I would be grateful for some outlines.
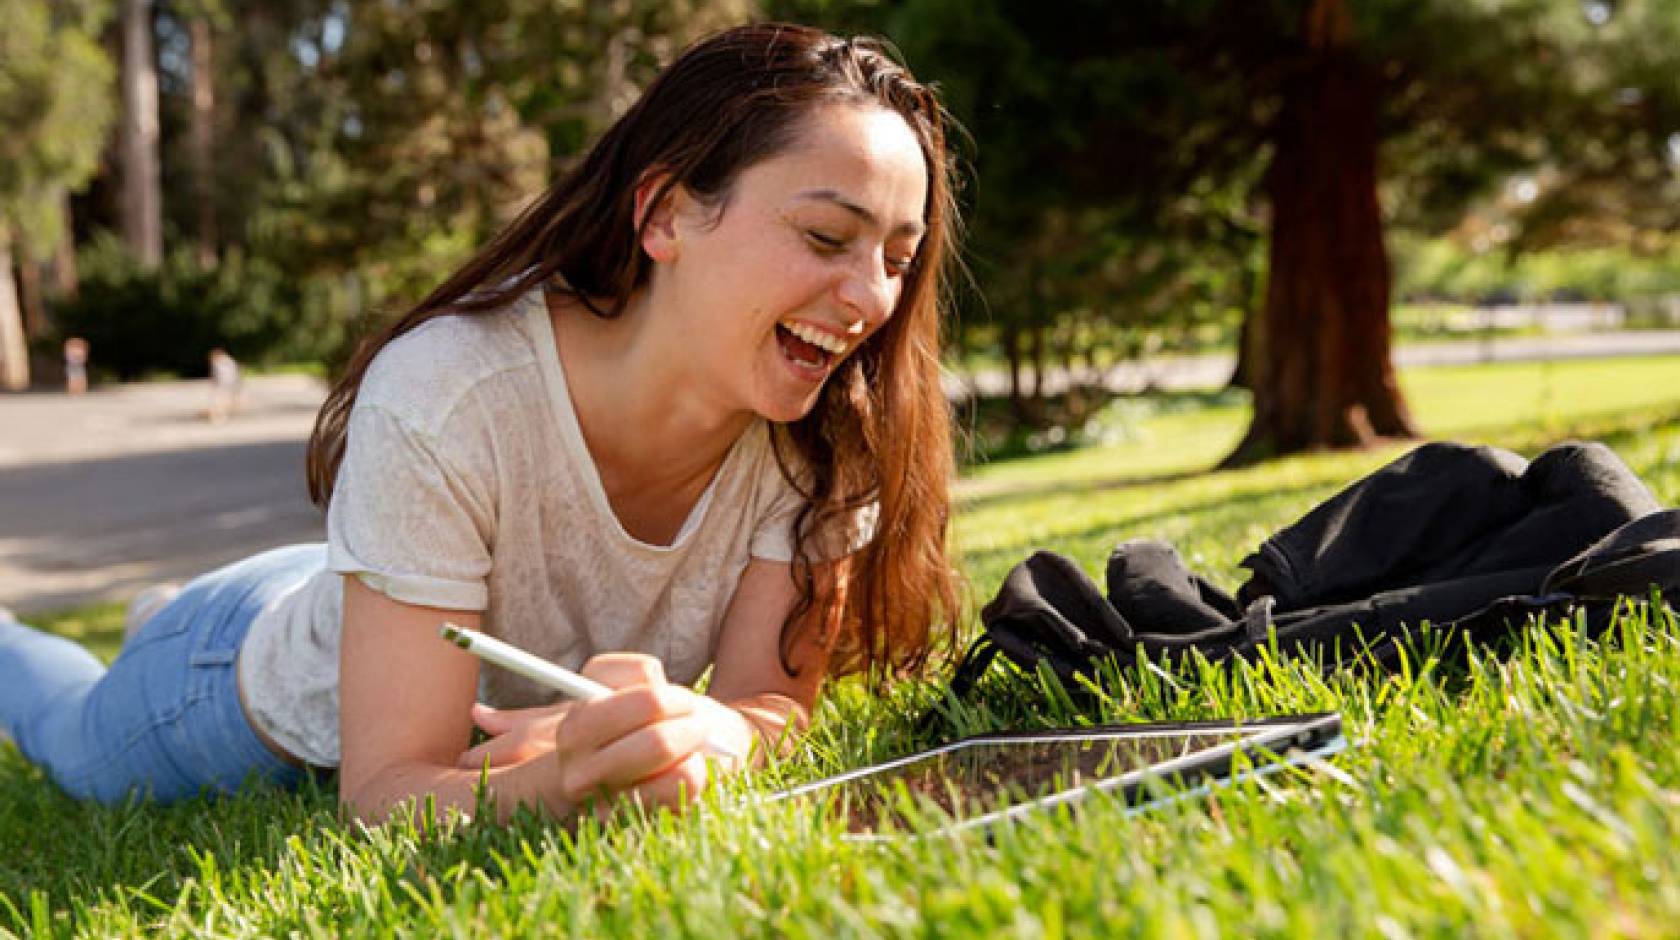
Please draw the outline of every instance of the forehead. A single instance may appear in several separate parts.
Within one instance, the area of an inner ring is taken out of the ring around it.
[[[902,116],[874,105],[828,104],[813,110],[802,122],[791,146],[742,173],[742,187],[751,187],[763,198],[780,203],[849,203],[867,210],[885,229],[921,228],[928,188],[925,160],[919,141]]]

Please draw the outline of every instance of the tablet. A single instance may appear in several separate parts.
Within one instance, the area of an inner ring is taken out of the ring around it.
[[[768,799],[816,799],[844,814],[850,836],[867,840],[910,831],[955,831],[999,823],[1051,806],[1074,803],[1095,791],[1118,795],[1134,812],[1245,776],[1267,773],[1332,754],[1345,746],[1338,713],[1321,713],[1241,721],[1208,721],[1110,725],[1073,729],[983,734],[776,793]]]

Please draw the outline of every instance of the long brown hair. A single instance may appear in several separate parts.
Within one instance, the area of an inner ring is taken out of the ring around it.
[[[655,79],[635,105],[605,133],[582,161],[417,306],[360,346],[320,411],[308,448],[307,469],[311,497],[326,506],[344,453],[349,416],[368,365],[386,344],[436,316],[495,311],[538,284],[567,292],[598,317],[617,317],[648,277],[652,262],[641,249],[633,192],[645,172],[657,168],[668,175],[652,206],[677,184],[722,212],[737,175],[794,143],[801,120],[823,103],[850,102],[883,107],[902,116],[920,142],[928,177],[925,233],[892,317],[832,373],[811,413],[772,435],[783,472],[810,500],[794,524],[794,572],[801,598],[781,630],[781,658],[787,668],[797,622],[836,591],[843,599],[841,644],[832,668],[840,672],[864,671],[878,681],[920,669],[934,648],[934,624],[950,628],[958,613],[957,585],[947,552],[948,483],[953,470],[951,415],[939,378],[941,312],[957,235],[945,114],[935,95],[869,38],[846,39],[805,27],[763,23],[727,30],[691,46]],[[871,503],[878,505],[874,538],[850,559],[844,584],[819,583],[811,556],[815,536]]]

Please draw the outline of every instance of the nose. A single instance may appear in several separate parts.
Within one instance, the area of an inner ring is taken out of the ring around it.
[[[837,287],[837,294],[841,304],[853,313],[871,331],[886,320],[894,310],[901,288],[901,280],[889,275],[883,258],[878,256],[864,259],[849,268]]]

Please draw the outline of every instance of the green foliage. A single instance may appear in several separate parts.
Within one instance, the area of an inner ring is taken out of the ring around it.
[[[1,230],[9,224],[22,233],[22,242],[33,255],[44,256],[56,243],[67,221],[61,217],[60,200],[65,190],[79,187],[94,171],[113,112],[110,89],[115,73],[97,38],[109,5],[99,0],[0,0],[0,105],[0,225]]]
[[[1399,239],[1395,242],[1397,295],[1418,299],[1447,299],[1470,303],[1490,296],[1503,295],[1528,302],[1562,296],[1597,302],[1618,302],[1637,308],[1680,294],[1680,247],[1643,254],[1618,246],[1555,248],[1514,254],[1503,251],[1476,252],[1451,239]]]
[[[337,338],[329,331],[317,331],[301,318],[298,294],[271,264],[231,254],[213,269],[204,270],[187,249],[176,250],[157,271],[145,271],[115,238],[103,236],[81,253],[82,285],[77,297],[54,305],[53,318],[61,336],[81,336],[91,344],[90,367],[98,373],[128,379],[159,372],[188,376],[206,374],[209,350],[220,346],[242,361],[259,362],[321,356]]]
[[[1280,28],[1258,4],[1215,12],[1208,4],[1068,2],[1049,18],[1029,5],[994,1],[908,0],[882,22],[920,76],[936,82],[973,142],[963,155],[974,177],[968,194],[972,263],[978,290],[963,298],[961,341],[971,349],[990,338],[1012,363],[1045,364],[1137,355],[1144,338],[1241,318],[1255,301],[1263,255],[1253,192],[1263,163],[1260,136],[1236,95],[1246,60],[1217,52],[1219,17],[1248,23],[1255,49],[1266,48]]]
[[[1511,220],[1513,238],[1572,241],[1586,216],[1624,240],[1640,231],[1671,230],[1674,132],[1680,131],[1679,47],[1669,0],[1584,4],[1576,0],[1368,0],[1327,3],[1190,0],[1060,3],[1051,16],[1035,5],[992,0],[786,1],[772,7],[882,31],[898,42],[918,75],[935,80],[970,133],[972,266],[980,288],[964,298],[959,338],[962,356],[998,350],[1011,365],[1069,364],[1148,349],[1138,337],[1165,337],[1242,318],[1259,307],[1264,295],[1266,188],[1278,113],[1314,57],[1302,23],[1309,6],[1342,11],[1352,17],[1351,66],[1376,89],[1386,219],[1404,232],[1433,233],[1453,227],[1476,201],[1520,170],[1546,169],[1548,182],[1534,203]],[[1020,415],[1039,433],[1055,418],[1051,402]]]
[[[572,163],[671,55],[694,37],[747,16],[745,0],[626,0],[612,4],[518,0],[345,3],[332,0],[197,0],[171,4],[160,17],[160,49],[184,49],[186,19],[204,12],[217,26],[214,84],[218,98],[215,181],[217,228],[228,246],[279,270],[302,298],[298,355],[321,347],[329,364],[345,360],[353,337],[415,305]],[[166,154],[186,163],[184,133],[193,85],[186,55],[160,56]],[[191,230],[196,206],[190,173],[166,173],[166,202],[182,230]]]
[[[1138,816],[1102,797],[1074,812],[1039,813],[992,835],[861,845],[841,841],[841,821],[807,806],[754,802],[772,788],[903,754],[925,742],[915,719],[942,698],[938,685],[913,683],[880,700],[847,683],[824,698],[808,746],[793,759],[717,792],[686,817],[624,811],[607,823],[567,827],[526,815],[507,828],[464,821],[367,829],[339,818],[330,785],[288,795],[261,789],[169,808],[88,806],[69,801],[6,745],[0,756],[0,928],[38,936],[365,936],[806,937],[1325,936],[1670,936],[1680,910],[1680,622],[1634,600],[1607,636],[1588,640],[1574,623],[1525,624],[1509,657],[1477,656],[1457,667],[1418,657],[1394,674],[1323,677],[1307,664],[1273,657],[1230,668],[1140,669],[1115,676],[1092,714],[1071,710],[1061,690],[999,668],[969,706],[945,705],[945,729],[954,733],[1099,721],[1173,720],[1338,709],[1354,747],[1327,764],[1223,789]],[[956,522],[977,597],[986,597],[1029,546],[1065,551],[1094,565],[1119,538],[1170,537],[1197,568],[1228,578],[1253,541],[1395,453],[1305,455],[1242,471],[1200,473],[1243,427],[1241,408],[1221,403],[1142,416],[1128,442],[989,465],[965,480]],[[1672,359],[1557,364],[1548,380],[1532,365],[1406,373],[1422,421],[1444,433],[1532,451],[1568,436],[1606,439],[1670,506],[1680,501],[1680,402]],[[1536,416],[1536,394],[1549,381],[1557,393],[1551,418]],[[53,622],[97,634],[108,613]]]

